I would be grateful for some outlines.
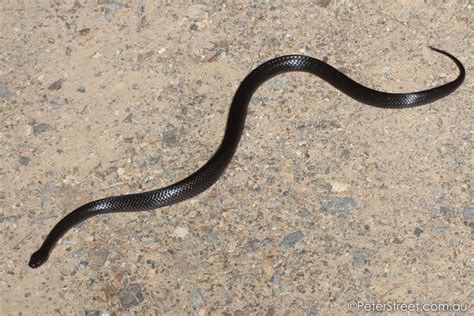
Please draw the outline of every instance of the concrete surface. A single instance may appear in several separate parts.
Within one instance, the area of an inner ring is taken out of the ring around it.
[[[0,260],[1,315],[107,315],[140,314],[328,315],[348,313],[348,301],[415,303],[472,304],[472,230],[473,226],[472,173],[472,71],[473,41],[472,4],[466,1],[399,1],[363,3],[339,0],[242,2],[224,1],[204,2],[96,0],[8,0],[0,8],[0,79],[1,156],[0,221],[2,253]],[[468,75],[461,89],[434,104],[410,110],[381,110],[357,103],[318,79],[306,74],[282,75],[263,86],[253,98],[244,136],[235,158],[223,178],[209,190],[195,199],[152,212],[102,216],[87,221],[65,235],[45,266],[33,271],[26,264],[57,220],[81,204],[102,197],[157,188],[184,178],[207,160],[220,142],[230,101],[240,81],[259,63],[282,54],[304,53],[324,60],[366,85],[395,92],[425,89],[455,78],[457,70],[450,60],[427,49],[427,44],[448,50],[464,62]]]

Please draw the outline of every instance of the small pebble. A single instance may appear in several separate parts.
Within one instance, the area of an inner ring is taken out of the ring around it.
[[[453,215],[453,211],[449,208],[445,207],[440,207],[440,212],[443,216],[446,219],[450,219],[452,216]]]
[[[443,233],[448,231],[449,227],[445,226],[437,226],[439,227],[434,227],[431,229],[435,232],[438,232]]]
[[[175,228],[173,232],[173,236],[177,237],[178,238],[185,238],[188,234],[189,232],[187,227],[181,227],[179,226]]]
[[[270,279],[270,282],[277,284],[280,284],[282,277],[281,273],[275,273],[275,275],[274,273]]]
[[[392,243],[397,244],[402,244],[403,242],[397,237],[395,237],[392,241]]]
[[[164,143],[168,146],[175,146],[179,145],[178,137],[178,133],[176,128],[174,128],[164,133],[163,138]]]
[[[345,183],[344,183],[333,181],[328,182],[331,184],[331,191],[336,193],[340,193],[345,191],[349,188],[349,184]]]
[[[192,306],[195,311],[197,309],[203,304],[204,300],[201,291],[199,289],[192,292],[191,299]]]
[[[118,296],[122,306],[126,310],[141,303],[144,299],[144,297],[141,290],[141,285],[139,284],[130,284],[119,292]]]
[[[369,258],[374,256],[379,252],[375,249],[363,248],[355,248],[357,249],[353,249],[352,254],[353,257],[352,264],[353,267],[363,267],[367,262]]]
[[[318,0],[317,2],[316,0],[316,5],[320,6],[321,7],[326,8],[331,2],[331,0]]]
[[[60,104],[58,103],[56,99],[52,99],[51,101],[50,99],[49,105],[52,110],[56,110],[58,109]]]
[[[299,214],[297,215],[303,218],[308,218],[313,216],[313,215],[308,209],[304,208],[303,208],[299,210],[297,214]]]
[[[84,28],[80,30],[79,29],[79,34],[82,36],[87,36],[85,35],[89,34],[91,29],[89,28]]]
[[[72,254],[73,257],[80,257],[84,255],[85,253],[85,249],[86,248],[82,247],[81,248],[74,252]]]
[[[32,158],[25,156],[21,156],[23,157],[20,157],[19,161],[20,165],[25,166],[26,166],[30,163],[31,159]]]
[[[186,10],[188,16],[194,18],[199,16],[203,14],[208,8],[209,7],[203,4],[192,4],[194,5],[190,5]]]
[[[207,236],[207,242],[210,244],[214,244],[217,240],[218,242],[219,236],[218,231],[214,230],[212,230]]]
[[[100,315],[100,311],[96,310],[86,310],[85,313],[86,316],[98,316]]]
[[[160,268],[161,264],[159,260],[151,260],[149,259],[145,262],[148,264],[154,269]]]
[[[97,267],[102,266],[103,266],[107,259],[109,252],[109,251],[107,248],[103,247],[101,247],[92,254],[89,259],[90,259],[91,264]]]
[[[135,90],[139,90],[140,88],[138,83],[134,83],[132,86],[132,89]]]
[[[303,233],[300,231],[296,231],[285,236],[278,246],[281,248],[288,248],[293,246],[299,241],[303,238]]]
[[[95,52],[95,53],[90,56],[90,57],[94,59],[97,59],[103,56],[102,55],[100,52]]]
[[[0,82],[0,99],[11,97],[13,95],[10,90],[9,90],[7,86]]]
[[[154,165],[155,165],[160,161],[160,157],[150,157],[149,160],[149,164],[153,166]]]
[[[79,263],[80,268],[85,269],[88,265],[88,261],[81,260]]]
[[[306,314],[306,315],[311,316],[316,316],[318,315],[318,311],[317,306],[312,306]]]
[[[270,39],[269,43],[268,43],[271,48],[275,48],[280,46],[280,41],[275,37],[274,37]]]
[[[348,218],[351,214],[351,210],[357,205],[357,201],[352,197],[344,197],[338,200],[327,200],[322,202],[320,209],[321,212],[329,213],[337,216],[340,218]]]
[[[289,77],[285,75],[281,76],[278,77],[278,78],[274,80],[275,84],[278,88],[282,88],[286,87],[289,81]]]
[[[50,125],[46,123],[41,123],[33,127],[33,134],[36,135],[40,134],[50,129]]]
[[[120,167],[116,169],[116,171],[119,177],[122,177],[125,173],[125,169],[121,167]]]
[[[241,43],[241,47],[246,50],[250,49],[251,45],[247,42],[246,42],[242,44]]]
[[[255,239],[250,241],[245,245],[244,249],[244,253],[249,253],[254,252],[259,249],[261,245],[261,241],[257,239]]]
[[[463,218],[466,220],[470,221],[474,221],[474,208],[470,208],[466,207],[463,211]]]
[[[26,125],[24,128],[24,135],[27,136],[31,135],[33,132],[33,127],[29,125]]]
[[[64,81],[63,79],[59,79],[48,86],[48,90],[54,91],[55,90],[60,90],[62,88]]]
[[[414,233],[416,237],[420,237],[420,236],[423,232],[423,230],[417,227],[414,232]]]
[[[82,85],[80,85],[77,90],[77,91],[81,93],[85,93],[86,91],[86,87]]]
[[[245,254],[252,253],[256,251],[262,247],[263,246],[272,242],[272,238],[268,237],[264,238],[266,239],[261,240],[255,239],[248,242],[247,243],[244,247],[243,252]]]

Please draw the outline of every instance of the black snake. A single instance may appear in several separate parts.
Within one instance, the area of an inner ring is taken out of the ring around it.
[[[236,150],[243,131],[248,106],[252,96],[259,86],[274,76],[287,72],[299,71],[310,73],[319,77],[357,101],[381,108],[409,108],[433,102],[455,91],[462,83],[465,77],[465,70],[460,61],[450,54],[435,48],[431,49],[449,57],[458,66],[460,73],[456,79],[443,85],[422,91],[409,93],[385,93],[368,88],[354,81],[336,69],[322,61],[307,56],[297,55],[281,56],[263,63],[251,72],[239,86],[231,104],[224,136],[221,144],[211,159],[198,170],[186,178],[176,183],[163,188],[141,193],[110,197],[90,202],[74,210],[58,222],[53,228],[38,251],[33,253],[29,262],[30,267],[37,268],[45,262],[57,242],[69,229],[88,218],[98,215],[117,212],[132,212],[150,210],[174,204],[191,198],[206,190],[216,182],[223,173],[233,156]]]

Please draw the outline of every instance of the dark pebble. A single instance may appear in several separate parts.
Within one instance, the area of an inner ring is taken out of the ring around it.
[[[8,88],[8,87],[1,83],[0,84],[0,99],[11,97],[13,95],[9,89]]]
[[[298,285],[296,288],[299,293],[304,294],[305,292],[305,287],[302,285]]]
[[[160,161],[160,157],[150,157],[149,160],[149,164],[153,166],[154,165],[155,165]]]
[[[352,266],[355,267],[363,267],[367,262],[370,257],[372,257],[378,253],[379,252],[375,249],[363,248],[356,248],[358,249],[353,249],[352,253],[353,257]]]
[[[135,90],[139,90],[140,88],[138,83],[134,83],[132,86],[132,89]]]
[[[402,242],[399,238],[395,237],[392,241],[392,243],[397,244],[402,244]]]
[[[192,306],[195,311],[197,309],[203,304],[204,300],[201,291],[199,289],[192,292],[191,299]]]
[[[5,218],[5,217],[4,213],[0,213],[0,223],[3,223]]]
[[[156,269],[160,267],[161,265],[160,261],[158,260],[153,260],[149,259],[145,261],[147,262],[146,263],[150,265],[153,269]]]
[[[109,252],[109,251],[107,248],[103,247],[101,247],[93,253],[90,257],[90,262],[95,266],[100,267],[98,266],[103,266],[107,259]]]
[[[313,216],[313,214],[307,210],[309,209],[303,208],[299,210],[297,214],[299,214],[297,215],[303,218],[308,218]]]
[[[440,207],[440,212],[445,219],[450,219],[452,217],[453,213],[453,212],[450,208],[444,207]]]
[[[416,237],[420,237],[420,236],[423,232],[423,230],[417,227],[414,232],[414,233]]]
[[[259,249],[261,245],[261,241],[257,239],[256,239],[249,241],[244,247],[244,253],[249,253],[254,252]]]
[[[303,238],[303,233],[300,231],[296,231],[285,236],[278,246],[281,248],[288,248],[293,246],[299,241]]]
[[[272,48],[275,48],[280,46],[280,42],[276,37],[272,37],[274,38],[271,38],[269,42],[269,46]]]
[[[94,310],[86,310],[85,313],[86,316],[98,316],[102,313],[100,311]]]
[[[81,93],[85,93],[86,91],[86,90],[85,86],[82,85],[78,87],[77,91]]]
[[[267,311],[265,315],[266,316],[274,316],[275,314],[275,310],[274,306],[270,306]]]
[[[141,285],[139,284],[130,284],[130,285],[123,289],[122,289],[118,295],[122,306],[124,309],[128,309],[141,303],[144,299],[144,297],[141,290]]]
[[[251,45],[248,43],[246,42],[241,45],[242,48],[247,50],[250,49]]]
[[[309,310],[310,311],[307,311],[306,315],[311,316],[316,316],[318,315],[318,311],[316,306],[312,306]]]
[[[322,202],[320,209],[321,212],[329,213],[337,216],[340,218],[348,218],[351,214],[352,209],[357,205],[357,201],[352,197],[344,197],[336,201],[327,200]]]
[[[81,260],[79,263],[79,266],[83,269],[87,267],[88,265],[88,261]]]
[[[51,101],[50,99],[49,105],[52,110],[57,110],[60,106],[60,105],[57,101],[56,99],[52,99]]]
[[[163,138],[163,140],[167,146],[175,146],[179,145],[178,137],[176,128],[174,128],[164,133]]]
[[[443,233],[448,231],[449,227],[445,226],[440,226],[436,227],[433,227],[433,232],[436,232]]]
[[[127,117],[122,121],[125,123],[131,123],[132,121],[133,113],[128,114]]]
[[[256,251],[262,247],[264,245],[268,244],[272,242],[272,238],[268,237],[264,238],[266,239],[261,240],[255,239],[248,242],[247,243],[244,247],[243,252],[245,254],[252,253]]]
[[[110,23],[113,19],[113,9],[108,7],[104,8],[104,19],[108,22]]]
[[[33,134],[36,135],[40,134],[50,129],[50,125],[46,123],[41,123],[33,127]]]
[[[207,241],[209,244],[213,244],[217,242],[219,238],[219,235],[217,230],[213,230],[209,232],[207,236]]]
[[[84,28],[80,30],[79,29],[79,34],[82,36],[87,36],[85,35],[89,34],[91,29],[89,28]]]
[[[20,165],[25,166],[26,166],[31,162],[31,158],[26,156],[21,156],[23,157],[20,157],[19,161]]]
[[[275,275],[274,273],[270,279],[270,282],[277,284],[280,284],[281,282],[282,277],[281,273],[275,273]]]
[[[56,90],[60,90],[62,88],[64,81],[65,80],[61,79],[56,81],[55,82],[50,85],[49,84],[48,90],[52,90],[52,91]]]
[[[474,221],[474,208],[469,208],[465,207],[463,211],[463,218],[466,220],[470,221]]]
[[[72,253],[72,256],[75,257],[80,257],[84,255],[85,253],[85,249],[86,248],[82,247]]]
[[[331,0],[318,0],[317,2],[316,0],[316,5],[320,6],[321,7],[326,8],[331,2]]]

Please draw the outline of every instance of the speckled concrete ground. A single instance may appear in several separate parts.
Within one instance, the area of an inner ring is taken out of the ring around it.
[[[320,315],[348,313],[348,301],[415,303],[472,303],[472,232],[474,217],[472,194],[472,72],[473,40],[472,5],[464,1],[399,1],[364,3],[335,0],[271,2],[250,4],[221,1],[200,4],[168,1],[86,0],[8,0],[0,9],[0,84],[1,152],[0,221],[2,252],[0,259],[1,315],[63,314],[85,315],[226,313],[272,315],[291,314]],[[65,235],[46,265],[34,271],[27,266],[30,254],[37,249],[54,223],[80,204],[102,197],[157,188],[185,177],[205,162],[220,142],[229,104],[240,81],[259,63],[282,54],[303,53],[325,60],[366,85],[395,92],[418,90],[454,79],[458,71],[450,60],[425,48],[428,44],[448,50],[464,62],[468,73],[464,86],[445,99],[424,107],[403,111],[375,109],[358,103],[307,73],[282,75],[259,89],[252,102],[242,143],[226,174],[215,186],[195,199],[152,212],[102,216],[87,221]]]

